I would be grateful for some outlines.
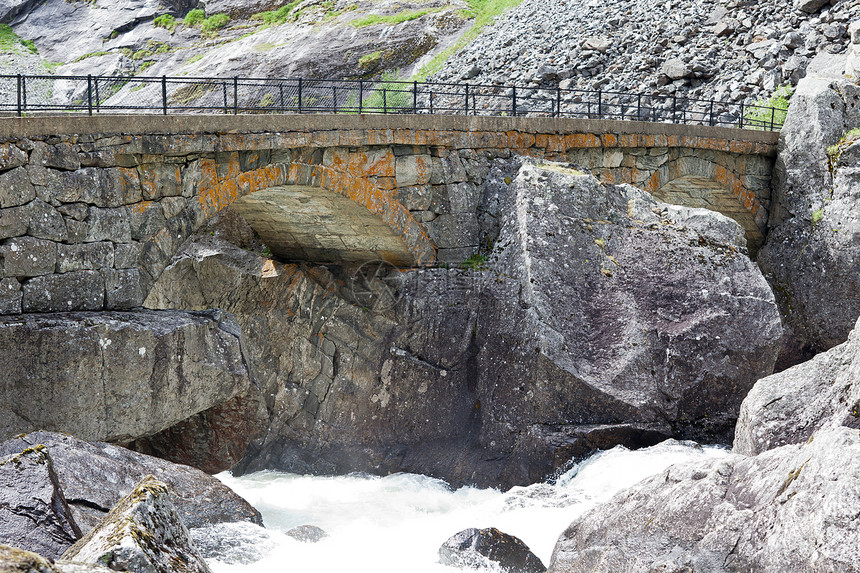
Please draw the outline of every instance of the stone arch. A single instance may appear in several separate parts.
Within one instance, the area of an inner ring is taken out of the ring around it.
[[[692,155],[672,159],[656,169],[645,183],[645,189],[653,194],[660,201],[692,207],[700,207],[717,211],[737,221],[744,229],[749,249],[752,254],[756,253],[762,244],[766,230],[767,211],[751,189],[747,189],[741,176],[718,162]]]

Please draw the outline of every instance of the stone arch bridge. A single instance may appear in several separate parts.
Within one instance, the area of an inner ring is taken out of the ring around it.
[[[0,314],[132,308],[141,304],[153,283],[185,240],[228,204],[242,213],[277,256],[294,261],[339,262],[382,258],[401,265],[421,265],[441,261],[462,261],[478,247],[480,189],[493,158],[517,154],[586,166],[606,182],[636,184],[667,202],[712,208],[731,216],[744,225],[752,251],[763,241],[770,202],[770,181],[778,134],[722,128],[650,123],[540,118],[429,116],[334,115],[138,116],[3,118],[0,127]]]

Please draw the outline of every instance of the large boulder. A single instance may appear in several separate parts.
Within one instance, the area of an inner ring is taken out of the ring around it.
[[[500,570],[505,573],[543,573],[547,568],[522,540],[493,528],[478,529],[470,528],[453,535],[439,548],[439,562],[450,567],[478,569],[484,567]]]
[[[786,346],[780,361],[780,369],[803,361],[844,341],[860,313],[860,215],[860,145],[842,140],[846,132],[860,124],[860,86],[849,80],[810,75],[800,82],[792,98],[785,124],[780,135],[780,149],[775,170],[769,235],[758,256],[758,262],[774,289],[786,327]]]
[[[170,500],[167,485],[150,476],[146,476],[128,495],[123,498],[98,525],[63,554],[62,560],[105,566],[115,571],[132,571],[142,573],[210,573],[208,566],[190,541],[188,531]]]
[[[187,312],[179,311],[155,312],[131,312],[43,314],[0,317],[0,346],[7,350],[0,356],[0,372],[4,373],[0,388],[0,439],[40,429],[65,432],[89,440],[102,440],[122,443],[151,436],[220,406],[226,413],[239,409],[246,421],[237,427],[244,432],[234,432],[229,426],[222,432],[211,432],[200,439],[210,444],[228,440],[233,448],[209,447],[195,458],[217,472],[228,468],[240,458],[248,441],[258,429],[253,423],[265,419],[265,408],[250,375],[243,352],[240,331],[232,317],[220,311]],[[193,453],[198,450],[182,447],[182,452]],[[181,460],[195,464],[194,457]]]
[[[56,559],[81,536],[81,532],[64,497],[49,454],[44,446],[37,447],[0,459],[0,543],[35,552],[52,559]]]
[[[97,524],[119,500],[131,492],[137,483],[147,475],[155,475],[170,486],[172,501],[187,527],[191,528],[224,522],[247,521],[262,525],[260,513],[218,480],[197,469],[175,464],[109,444],[97,442],[89,443],[67,435],[45,432],[35,432],[0,443],[0,456],[14,454],[28,449],[45,448],[50,454],[59,487],[66,499],[74,519],[84,534]]]
[[[630,187],[603,187],[594,178],[512,160],[495,163],[482,210],[494,222],[495,245],[485,268],[392,270],[338,269],[279,264],[230,245],[209,233],[190,242],[155,283],[145,304],[152,308],[222,308],[234,314],[246,337],[252,369],[272,415],[266,438],[255,442],[237,472],[271,468],[315,473],[412,471],[465,483],[507,487],[537,481],[577,456],[621,443],[630,446],[650,445],[671,436],[728,442],[741,400],[755,380],[772,372],[782,330],[771,290],[744,252],[743,229],[718,213],[656,203],[648,194]]]
[[[551,573],[645,571],[707,571],[712,573],[746,571],[860,571],[855,549],[860,539],[856,516],[860,509],[860,484],[856,477],[860,471],[860,436],[855,428],[840,427],[823,430],[808,443],[780,447],[751,458],[736,454],[706,462],[677,465],[622,492],[575,520],[558,539],[549,569]]]
[[[754,455],[787,444],[804,443],[824,428],[847,426],[860,429],[860,356],[860,328],[855,327],[846,342],[818,355],[808,361],[758,381],[743,402],[735,434],[734,451],[746,455]]]

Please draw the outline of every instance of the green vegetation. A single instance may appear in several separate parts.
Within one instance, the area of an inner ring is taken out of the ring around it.
[[[183,20],[183,24],[187,27],[195,27],[201,25],[205,19],[205,15],[204,10],[200,9],[194,9],[187,13]]]
[[[175,31],[176,22],[174,17],[169,14],[164,14],[155,18],[153,22],[154,26],[166,29],[172,33]]]
[[[8,24],[0,24],[0,53],[16,53],[20,52],[20,46],[24,48],[31,53],[36,54],[39,52],[31,40],[22,40],[13,30]]]
[[[364,55],[360,58],[358,62],[359,68],[363,71],[369,71],[375,69],[379,64],[382,58],[382,51],[377,51],[372,53]]]
[[[186,60],[185,64],[189,64],[194,63],[202,59],[204,55],[200,54],[198,54],[191,57],[187,60]]]
[[[775,90],[773,94],[768,98],[760,98],[753,105],[756,107],[747,108],[744,114],[744,127],[750,129],[759,130],[770,129],[771,121],[775,127],[781,125],[785,120],[789,104],[789,100],[793,92],[792,86],[781,86]]]
[[[78,62],[91,57],[96,57],[106,55],[112,52],[108,51],[99,51],[97,52],[93,52],[85,54],[72,61],[74,62]]]
[[[131,55],[131,59],[136,60],[140,60],[144,59],[153,55],[152,51],[146,49],[142,49],[135,52]]]
[[[383,73],[380,82],[369,95],[364,97],[362,101],[362,107],[364,111],[371,112],[377,112],[392,111],[398,109],[409,109],[413,108],[414,98],[412,90],[412,86],[407,83],[397,82],[397,71]],[[350,101],[347,105],[357,107],[354,103]]]
[[[219,13],[205,19],[202,24],[201,29],[204,34],[213,35],[217,33],[217,31],[226,26],[230,19],[228,15],[224,13]]]
[[[251,17],[252,20],[261,20],[266,25],[270,26],[279,25],[285,23],[290,17],[294,8],[302,1],[300,0],[294,0],[276,10],[272,11],[267,11],[256,14]]]
[[[149,61],[143,62],[138,68],[137,73],[142,73],[148,69],[150,67],[155,64],[155,61]]]
[[[436,8],[402,12],[397,14],[385,16],[374,14],[369,15],[363,18],[357,19],[350,23],[353,27],[360,28],[377,24],[385,24],[392,25],[417,19],[427,14],[441,11],[443,8]]]
[[[811,217],[811,221],[813,228],[823,219],[824,213],[824,209],[822,208],[812,212]]]
[[[462,11],[460,15],[465,19],[475,18],[471,28],[465,32],[455,44],[436,56],[417,73],[413,79],[417,81],[424,81],[441,68],[451,55],[459,51],[478,36],[486,25],[492,23],[493,19],[508,9],[517,6],[523,0],[467,0],[471,9]]]
[[[478,271],[485,270],[487,260],[487,256],[482,254],[472,254],[460,264],[461,269]]]
[[[853,128],[844,134],[837,143],[828,147],[826,151],[831,160],[836,160],[844,147],[853,143],[860,138],[860,128]]]

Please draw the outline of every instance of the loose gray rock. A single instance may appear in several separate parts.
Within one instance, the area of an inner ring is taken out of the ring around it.
[[[439,548],[439,562],[450,567],[475,569],[488,566],[495,567],[506,573],[544,573],[547,568],[522,540],[493,528],[479,529],[471,528],[453,535]]]
[[[860,538],[855,516],[860,509],[860,484],[855,476],[860,470],[860,436],[855,428],[838,427],[820,431],[809,443],[779,447],[752,458],[736,454],[704,463],[698,462],[675,466],[624,491],[575,520],[557,541],[549,569],[550,573],[645,571],[691,571],[728,572],[751,571],[860,571],[854,550]]]
[[[287,535],[305,543],[315,543],[320,541],[329,535],[326,531],[319,527],[314,525],[303,525],[291,529],[286,532]]]
[[[846,342],[818,355],[808,361],[758,381],[744,400],[735,433],[734,451],[741,454],[754,455],[787,444],[804,443],[825,428],[844,426],[860,429],[860,385],[855,382],[860,379],[860,328],[855,327]]]
[[[123,498],[95,528],[64,553],[62,560],[93,564],[104,565],[116,571],[135,571],[149,573],[210,573],[208,566],[189,540],[188,531],[170,500],[167,485],[150,476],[146,476],[127,496]]]
[[[74,519],[62,491],[46,447],[40,445],[0,459],[0,543],[35,552],[51,559],[56,559],[81,536],[81,531]]]
[[[258,511],[218,480],[198,470],[101,442],[89,443],[68,435],[45,432],[34,432],[0,443],[0,456],[44,445],[50,453],[59,486],[66,498],[74,520],[84,534],[95,526],[119,500],[128,494],[143,477],[152,473],[169,485],[173,503],[187,527],[192,528],[220,523],[245,521],[261,525],[262,520]]]

